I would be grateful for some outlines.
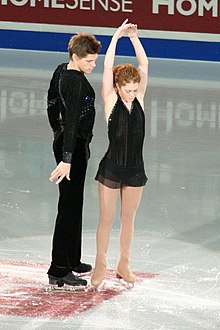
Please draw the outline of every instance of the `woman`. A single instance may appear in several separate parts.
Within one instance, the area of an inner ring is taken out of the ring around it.
[[[117,278],[122,279],[128,283],[135,283],[135,277],[130,269],[129,264],[130,251],[134,228],[134,223],[135,215],[140,203],[143,187],[147,181],[145,173],[142,153],[145,130],[144,105],[144,97],[147,85],[148,71],[148,60],[143,47],[137,35],[137,25],[127,23],[126,19],[113,36],[105,56],[103,79],[102,94],[106,118],[108,126],[109,146],[107,151],[100,163],[96,178],[99,182],[100,218],[97,233],[97,251],[95,268],[91,280],[91,284],[96,287],[100,286],[104,278],[106,269],[106,257],[110,236],[111,229],[114,218],[117,200],[120,193],[121,201],[120,253],[116,269],[116,274]],[[135,51],[138,63],[138,69],[130,64],[123,64],[113,67],[117,42],[122,35],[127,35],[130,39]]]

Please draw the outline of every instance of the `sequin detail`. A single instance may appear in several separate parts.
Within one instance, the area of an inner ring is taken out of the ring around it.
[[[94,109],[94,104],[95,98],[88,95],[85,95],[84,97],[82,109],[80,117],[79,121],[80,120],[81,120],[85,117],[88,112]]]

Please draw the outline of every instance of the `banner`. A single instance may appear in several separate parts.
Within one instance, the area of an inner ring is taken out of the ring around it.
[[[105,27],[116,27],[122,23],[124,19],[128,18],[130,22],[138,24],[138,29],[149,30],[189,32],[207,33],[216,34],[220,33],[220,26],[219,22],[220,14],[220,5],[218,0],[0,0],[0,21],[31,23],[86,26]]]

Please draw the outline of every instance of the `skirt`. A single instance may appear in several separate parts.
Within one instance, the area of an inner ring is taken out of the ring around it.
[[[145,173],[144,166],[144,162],[142,162],[137,165],[133,167],[126,167],[118,164],[105,157],[101,160],[95,179],[104,185],[110,188],[114,189],[123,188],[127,186],[136,187],[140,187],[145,185],[148,179]]]

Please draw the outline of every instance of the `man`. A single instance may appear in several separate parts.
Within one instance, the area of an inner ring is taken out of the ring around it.
[[[61,64],[57,67],[51,80],[48,92],[48,115],[49,121],[54,133],[53,150],[57,165],[50,177],[50,181],[55,181],[59,186],[59,193],[58,210],[53,238],[52,260],[51,265],[48,271],[49,283],[55,285],[62,286],[65,284],[74,286],[79,285],[86,285],[87,281],[75,275],[72,271],[80,274],[88,272],[92,269],[92,266],[81,262],[82,217],[84,184],[88,160],[90,156],[89,143],[92,138],[92,132],[94,124],[95,114],[95,110],[94,106],[95,96],[94,90],[86,78],[84,74],[90,74],[95,67],[98,54],[101,49],[101,43],[92,35],[88,33],[82,33],[72,36],[68,44],[69,62]]]

